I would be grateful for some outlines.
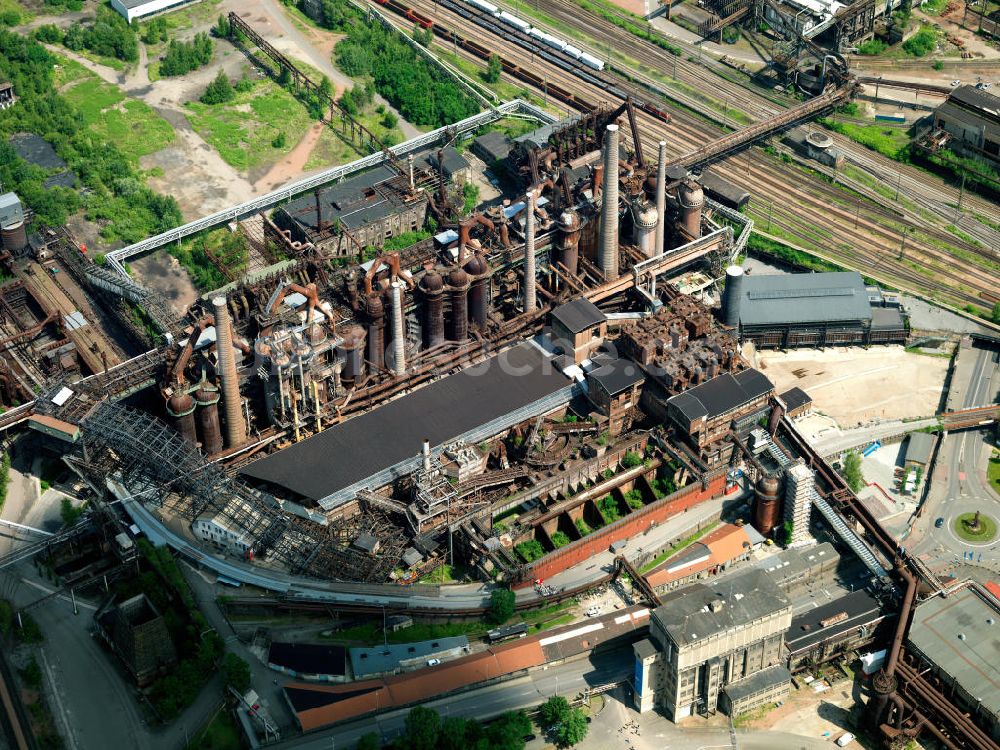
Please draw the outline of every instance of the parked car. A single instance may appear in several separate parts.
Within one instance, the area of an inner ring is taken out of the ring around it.
[[[961,85],[961,80],[957,79],[951,82],[951,86],[954,87]]]
[[[433,658],[427,661],[427,666],[436,666],[441,664],[441,660],[437,658]]]
[[[855,736],[850,732],[846,732],[836,740],[836,744],[840,747],[844,747],[854,740]]]
[[[591,617],[595,617],[601,614],[601,608],[595,605],[587,608],[585,612],[586,616]]]
[[[942,528],[944,524],[944,518],[940,517],[936,519],[935,524],[935,528]]]

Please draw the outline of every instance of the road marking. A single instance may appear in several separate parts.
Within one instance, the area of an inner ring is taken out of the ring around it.
[[[43,668],[49,680],[51,687],[58,714],[64,726],[63,737],[67,740],[69,745],[72,750],[76,750],[77,747],[75,738],[72,733],[71,726],[69,721],[59,693],[58,686],[46,657],[44,649],[38,649],[38,655],[42,662]]]

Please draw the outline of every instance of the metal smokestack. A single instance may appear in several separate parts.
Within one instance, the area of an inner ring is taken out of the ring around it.
[[[727,267],[726,276],[726,284],[723,297],[723,305],[724,323],[729,327],[739,327],[741,293],[744,276],[743,268],[737,264]]]
[[[414,168],[414,157],[412,153],[407,156],[408,159],[409,188],[411,193],[415,191]]]
[[[234,350],[232,325],[225,297],[220,296],[212,299],[216,331],[217,355],[223,404],[225,414],[227,443],[229,447],[241,445],[246,439],[246,427],[243,417],[236,360]]]
[[[606,129],[606,135],[604,147],[604,180],[601,216],[601,237],[599,255],[600,269],[607,279],[616,279],[618,275],[619,232],[618,219],[619,169],[619,147],[618,126],[610,123]]]
[[[423,469],[425,473],[429,473],[431,469],[431,456],[429,439],[424,438],[422,449],[423,465]]]
[[[405,374],[404,321],[403,317],[402,294],[403,283],[399,281],[394,281],[391,286],[392,290],[393,341],[393,351],[394,357],[393,368],[397,377],[401,377]]]
[[[664,252],[664,247],[666,195],[666,141],[659,141],[659,149],[656,194],[656,208],[658,219],[655,237],[655,256],[661,256]]]
[[[536,295],[535,240],[535,193],[533,189],[526,194],[525,257],[524,271],[525,275],[524,288],[524,312],[533,311],[536,307]]]

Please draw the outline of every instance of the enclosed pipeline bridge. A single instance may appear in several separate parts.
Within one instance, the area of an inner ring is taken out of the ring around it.
[[[386,164],[405,156],[476,130],[499,119],[511,117],[535,120],[544,124],[552,124],[557,120],[553,115],[519,98],[453,124],[429,132],[385,150],[296,181],[252,200],[223,210],[126,247],[107,253],[108,264],[123,277],[129,277],[123,265],[129,259],[152,251],[195,234],[234,222],[272,208],[297,196],[339,181],[356,173]]]
[[[848,78],[840,86],[832,87],[825,92],[795,107],[780,113],[773,118],[755,123],[726,135],[706,145],[691,151],[675,159],[668,164],[668,168],[679,166],[691,170],[704,167],[772,135],[810,119],[829,109],[848,101],[854,94],[857,84],[854,78]]]

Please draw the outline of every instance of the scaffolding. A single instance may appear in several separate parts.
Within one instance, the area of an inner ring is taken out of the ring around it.
[[[106,400],[97,405],[83,421],[83,440],[87,465],[103,466],[100,470],[124,486],[132,501],[159,507],[190,522],[208,515],[239,531],[253,559],[297,573],[326,579],[384,581],[398,561],[406,544],[405,536],[380,507],[365,508],[348,518],[319,522],[298,506],[282,502],[227,475],[221,466],[210,462],[189,442],[157,418]],[[380,554],[368,555],[350,549],[350,543],[361,533],[370,533],[381,540]]]

